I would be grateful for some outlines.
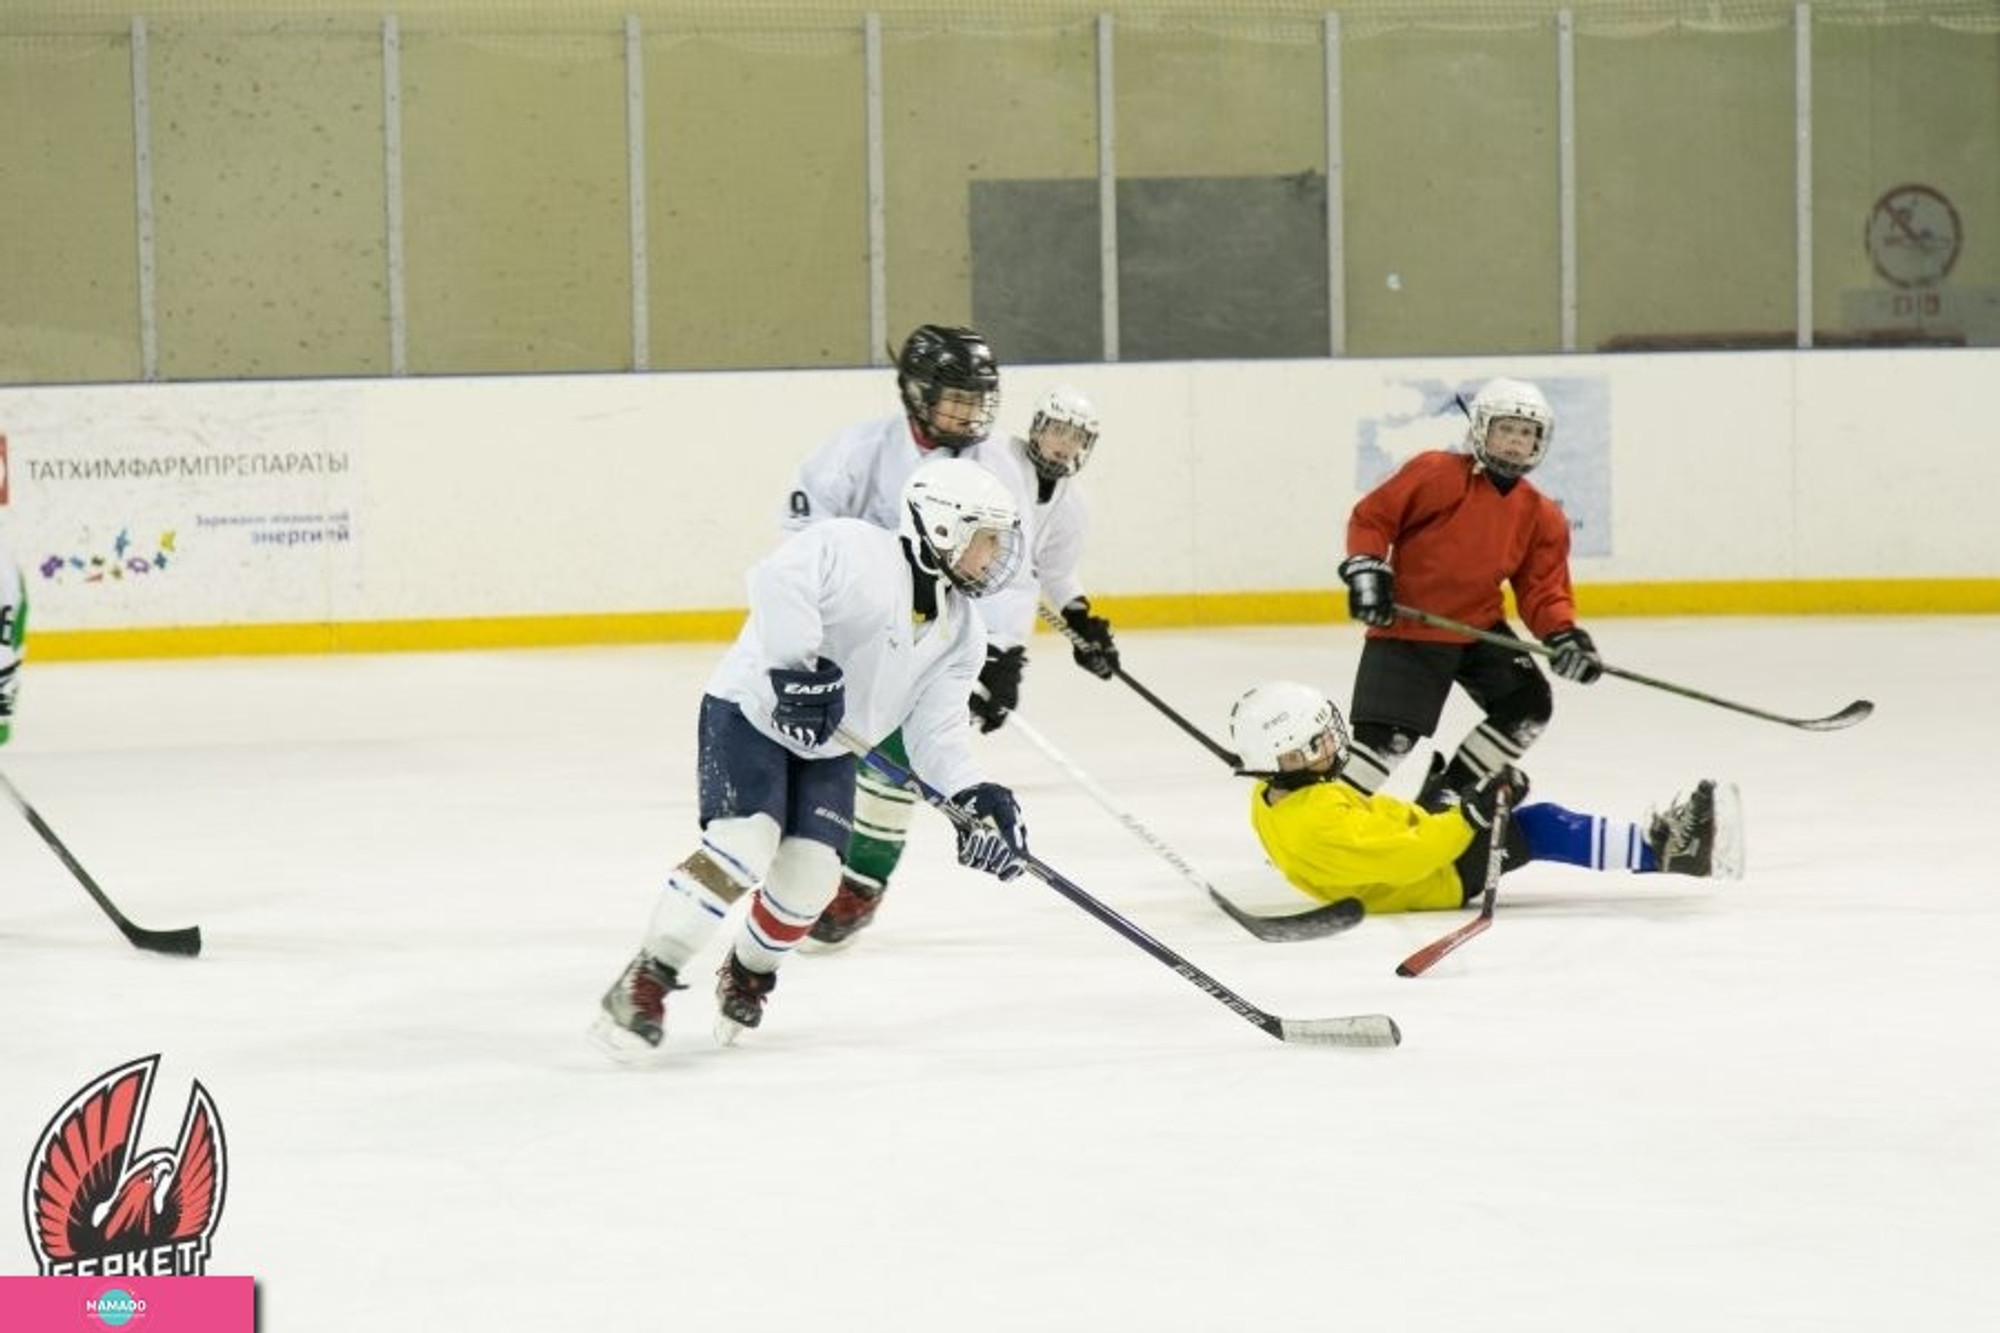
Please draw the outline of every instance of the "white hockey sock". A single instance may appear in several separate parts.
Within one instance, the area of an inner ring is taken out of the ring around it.
[[[777,823],[767,816],[714,820],[704,832],[701,849],[672,870],[653,910],[645,942],[646,951],[678,971],[709,941],[737,899],[754,889],[772,862],[779,841]]]
[[[1478,781],[1483,781],[1522,758],[1525,749],[1489,723],[1482,723],[1467,735],[1458,748],[1455,758],[1463,762]]]
[[[1593,821],[1593,864],[1597,869],[1609,868],[1639,871],[1650,868],[1644,863],[1646,849],[1643,831],[1635,823],[1600,817]]]
[[[807,933],[838,890],[842,871],[838,856],[825,844],[802,838],[787,838],[780,844],[764,886],[753,897],[749,911],[737,933],[734,948],[735,956],[752,972],[774,972]]]
[[[1374,749],[1359,742],[1353,742],[1350,746],[1349,756],[1340,773],[1340,779],[1365,794],[1371,795],[1379,791],[1387,781],[1396,766],[1396,761],[1387,759]]]

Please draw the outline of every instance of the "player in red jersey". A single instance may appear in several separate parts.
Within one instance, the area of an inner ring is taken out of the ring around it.
[[[1555,426],[1552,408],[1536,386],[1504,377],[1484,385],[1470,404],[1466,452],[1430,451],[1417,455],[1355,504],[1340,574],[1348,589],[1349,614],[1368,625],[1352,695],[1353,751],[1341,779],[1368,795],[1378,791],[1420,738],[1433,736],[1453,684],[1463,688],[1486,714],[1445,763],[1440,752],[1425,783],[1425,793],[1476,786],[1520,760],[1553,716],[1552,690],[1530,654],[1489,645],[1396,616],[1396,602],[1510,636],[1500,586],[1510,584],[1522,619],[1533,634],[1555,652],[1550,668],[1567,679],[1590,684],[1603,673],[1592,637],[1576,624],[1569,563],[1570,529],[1560,508],[1525,478],[1546,455]]]

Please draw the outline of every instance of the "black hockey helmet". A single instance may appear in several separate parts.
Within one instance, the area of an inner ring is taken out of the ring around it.
[[[914,427],[931,443],[956,451],[982,442],[990,432],[999,406],[999,367],[984,337],[970,328],[925,324],[910,333],[897,357],[898,383],[905,408]]]

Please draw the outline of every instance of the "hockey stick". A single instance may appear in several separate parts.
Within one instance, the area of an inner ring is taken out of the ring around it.
[[[1350,929],[1363,919],[1365,912],[1359,899],[1349,898],[1296,913],[1266,916],[1242,909],[1219,892],[1180,855],[1131,814],[1119,807],[1106,791],[1015,710],[1006,716],[1019,733],[1135,836],[1249,933],[1266,942],[1294,942],[1321,938]]]
[[[1874,706],[1869,700],[1855,700],[1836,712],[1822,717],[1800,718],[1770,712],[1680,685],[1600,662],[1603,673],[1687,698],[1765,720],[1809,731],[1833,731],[1851,726],[1871,716]],[[1556,657],[1556,651],[1532,640],[1498,634],[1419,609],[1397,604],[1394,609],[1402,617],[1499,646],[1513,648],[1548,658]]]
[[[1409,955],[1395,969],[1398,976],[1413,978],[1422,975],[1446,956],[1492,925],[1497,891],[1505,857],[1505,837],[1511,804],[1508,792],[1503,790],[1496,795],[1491,828],[1491,839],[1480,908],[1474,919]]]
[[[1400,1030],[1391,1016],[1376,1014],[1302,1020],[1281,1018],[1259,1008],[1032,855],[1020,857],[1029,872],[1110,928],[1250,1023],[1280,1041],[1299,1044],[1356,1047],[1393,1047],[1401,1042]],[[960,828],[973,824],[974,818],[917,776],[886,758],[844,727],[837,734],[844,745],[892,781],[915,792]]]
[[[1241,765],[1237,755],[1213,740],[1174,709],[1119,667],[1113,667],[1113,674],[1217,757],[1234,769]],[[1076,647],[1092,647],[1064,621],[1056,610],[1045,603],[1037,607],[1041,618]]]
[[[0,784],[11,801],[96,903],[132,944],[143,950],[193,957],[200,952],[202,941],[199,927],[164,930],[153,930],[134,924],[112,901],[71,853],[53,830],[4,774],[0,772]]]

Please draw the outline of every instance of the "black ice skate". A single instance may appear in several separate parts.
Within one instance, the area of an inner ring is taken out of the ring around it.
[[[650,1053],[658,1048],[664,1038],[666,997],[670,991],[684,989],[675,970],[642,949],[602,997],[599,1014],[590,1032],[594,1040],[615,1058],[625,1059]]]
[[[1689,794],[1678,798],[1664,810],[1650,815],[1647,838],[1662,872],[1727,879],[1739,879],[1743,869],[1744,845],[1740,796],[1736,786],[1703,779]]]
[[[777,982],[776,972],[755,972],[744,966],[732,950],[717,974],[717,1016],[715,1030],[716,1039],[724,1045],[732,1044],[743,1031],[760,1026],[767,999]]]
[[[838,891],[809,932],[810,945],[801,945],[809,952],[820,952],[843,946],[872,921],[887,887],[866,885],[850,877],[843,877]]]

